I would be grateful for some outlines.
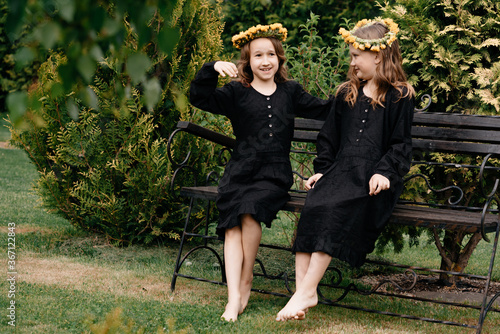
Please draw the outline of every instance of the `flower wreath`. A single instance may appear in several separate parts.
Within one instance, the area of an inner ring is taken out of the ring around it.
[[[398,25],[390,18],[382,19],[378,18],[373,20],[364,19],[358,22],[352,30],[348,31],[346,29],[342,28],[339,29],[339,34],[341,34],[344,39],[346,43],[352,44],[354,48],[362,50],[369,50],[373,51],[378,52],[382,49],[386,49],[387,45],[390,47],[393,42],[397,39],[396,36],[399,31]],[[352,34],[359,28],[366,26],[369,26],[377,22],[381,23],[388,27],[389,31],[382,38],[376,39],[363,39]]]
[[[232,39],[233,46],[240,50],[242,46],[249,42],[255,39],[260,38],[266,38],[273,37],[279,40],[284,42],[287,37],[287,29],[283,27],[281,23],[276,23],[269,25],[259,25],[252,27],[245,31],[233,36]]]

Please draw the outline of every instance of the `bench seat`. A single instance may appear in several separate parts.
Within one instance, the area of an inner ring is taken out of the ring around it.
[[[430,228],[435,228],[449,230],[459,230],[468,233],[481,232],[481,224],[482,212],[472,212],[459,210],[424,207],[418,205],[398,204],[397,203],[389,223]],[[180,194],[183,196],[212,201],[216,201],[217,191],[217,186],[200,186],[196,187],[183,187]],[[285,205],[283,210],[293,212],[300,212],[304,206],[305,200],[305,193],[290,193],[290,199]],[[484,230],[487,233],[495,231],[498,221],[498,215],[486,213],[485,217]]]

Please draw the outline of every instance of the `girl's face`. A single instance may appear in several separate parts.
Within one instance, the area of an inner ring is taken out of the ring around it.
[[[274,81],[274,77],[279,68],[279,60],[275,50],[274,46],[271,41],[267,38],[259,38],[250,42],[250,66],[254,76],[254,81],[268,82],[269,80]]]
[[[360,80],[364,80],[369,81],[375,76],[376,68],[380,62],[380,58],[378,52],[367,51],[363,51],[355,48],[351,45],[349,45],[350,50],[351,60],[350,66],[354,68],[356,75]]]

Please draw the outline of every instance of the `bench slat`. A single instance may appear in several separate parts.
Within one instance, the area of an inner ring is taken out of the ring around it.
[[[324,121],[316,120],[312,119],[296,118],[295,117],[294,124],[295,129],[304,130],[310,130],[319,131],[322,127],[324,123]]]
[[[413,125],[443,126],[455,128],[465,128],[491,130],[500,130],[500,116],[467,115],[463,114],[445,113],[423,112],[415,112],[414,114]]]
[[[452,230],[464,230],[469,233],[472,233],[480,231],[481,212],[470,212],[447,209],[441,209],[398,204],[395,208],[389,223],[405,225]],[[215,201],[217,194],[217,186],[201,186],[199,187],[183,187],[181,190],[181,196],[191,197],[213,201]],[[306,195],[300,194],[292,193],[291,198],[285,205],[283,210],[294,212],[299,212],[303,209]],[[498,215],[492,214],[486,214],[485,230],[487,233],[495,231],[498,220]]]
[[[437,139],[447,141],[475,142],[496,143],[500,143],[500,131],[484,130],[476,130],[456,128],[442,128],[432,127],[412,126],[412,138],[431,139]]]
[[[415,155],[415,150],[432,151],[430,152],[438,151],[436,152],[459,153],[464,153],[475,154],[479,155],[493,153],[500,154],[500,146],[492,144],[469,143],[463,142],[452,142],[440,140],[433,140],[413,139],[412,141],[414,153]]]

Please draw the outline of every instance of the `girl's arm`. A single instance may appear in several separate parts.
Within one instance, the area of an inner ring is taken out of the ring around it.
[[[222,76],[228,75],[232,77],[237,75],[237,70],[235,65],[231,63],[218,61],[204,64],[191,84],[190,91],[190,101],[192,105],[206,111],[217,114],[227,115],[232,109],[233,95],[234,97],[232,86],[228,84],[220,88],[217,88],[219,74]]]
[[[295,99],[296,112],[296,116],[306,118],[324,120],[327,118],[329,111],[334,100],[333,94],[329,99],[325,100],[314,96],[305,91],[301,85],[295,82],[296,86],[293,95]]]
[[[387,151],[375,167],[374,174],[379,174],[389,179],[391,183],[400,181],[403,176],[409,171],[411,164],[412,141],[411,132],[414,110],[414,97],[405,97],[394,103],[394,99],[387,101],[386,107],[391,107],[389,118],[390,127],[384,130],[389,132],[383,135],[386,136],[388,149]]]
[[[317,156],[313,161],[315,173],[319,173],[324,174],[331,166],[334,162],[340,146],[341,109],[341,99],[336,99],[329,110],[328,116],[323,126],[318,135],[316,144],[317,150]]]

